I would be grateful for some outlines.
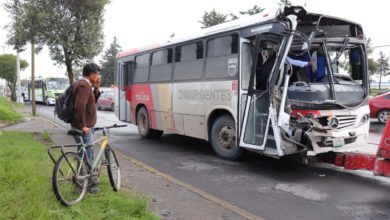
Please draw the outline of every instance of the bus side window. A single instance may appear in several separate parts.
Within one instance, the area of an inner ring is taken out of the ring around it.
[[[205,73],[206,78],[227,78],[236,77],[238,72],[238,35],[234,34],[233,35],[215,38],[208,41],[207,46],[206,68]]]
[[[120,88],[123,92],[124,91],[126,90],[126,86],[130,85],[128,84],[129,72],[129,68],[132,67],[128,64],[130,63],[125,63],[122,65],[121,82]]]
[[[35,88],[38,89],[42,88],[42,81],[36,81],[35,84]]]
[[[174,80],[201,80],[203,73],[203,44],[202,40],[197,42],[188,44],[176,47],[175,52]]]
[[[136,83],[143,83],[148,81],[149,75],[149,53],[148,53],[137,56],[135,59],[135,65],[134,78],[133,82]]]
[[[154,82],[163,81],[169,81],[171,80],[172,72],[172,50],[170,47],[169,49],[165,49],[153,52],[152,55],[151,67],[150,72],[150,81]]]

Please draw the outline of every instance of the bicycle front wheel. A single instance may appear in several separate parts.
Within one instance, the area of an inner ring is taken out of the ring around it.
[[[118,191],[120,189],[121,185],[120,167],[119,164],[115,151],[110,147],[109,146],[105,152],[105,154],[107,162],[108,175],[110,182],[111,185],[114,191]]]
[[[56,162],[52,177],[53,190],[58,201],[65,206],[70,206],[82,200],[87,190],[88,182],[88,175],[87,169],[84,162],[83,163],[77,153],[71,152],[67,152],[59,158]]]

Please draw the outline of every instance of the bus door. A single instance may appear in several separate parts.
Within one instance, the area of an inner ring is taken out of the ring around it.
[[[249,40],[244,38],[240,38],[240,55],[241,53],[240,62],[240,77],[239,94],[239,98],[238,121],[237,131],[239,135],[239,133],[242,125],[242,121],[246,103],[248,91],[250,77],[251,75],[251,71],[253,56],[253,51],[254,47],[253,43]]]
[[[133,61],[129,61],[131,62],[126,62],[120,65],[120,69],[119,74],[120,72],[119,80],[120,78],[119,87],[119,103],[119,120],[129,122],[131,122],[132,119],[130,109],[130,102],[127,100],[130,99],[130,89],[133,70],[134,70],[133,65]],[[128,95],[126,94],[129,93]]]
[[[247,95],[240,134],[240,146],[243,147],[263,151],[268,155],[282,156],[283,154],[280,147],[281,135],[277,120],[277,112],[274,94],[275,88],[274,86],[281,68],[283,66],[282,59],[284,53],[279,53],[286,51],[286,43],[281,36],[266,34],[262,34],[256,36],[251,65],[251,69]]]

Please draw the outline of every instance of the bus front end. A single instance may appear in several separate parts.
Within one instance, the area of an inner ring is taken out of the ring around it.
[[[309,36],[310,46],[304,54],[300,52],[302,48],[302,43],[299,39],[295,40],[290,49],[293,54],[288,56],[298,59],[311,61],[312,65],[302,68],[293,67],[293,72],[288,89],[288,107],[291,111],[290,124],[293,129],[292,137],[309,147],[307,155],[314,155],[325,152],[348,148],[367,143],[369,130],[368,81],[368,69],[363,31],[360,25],[344,20],[312,14],[307,14],[298,23],[297,30]]]
[[[290,154],[305,153],[310,157],[322,153],[340,150],[367,143],[369,129],[369,108],[368,103],[369,87],[367,58],[363,31],[360,25],[346,20],[318,14],[307,13],[302,7],[293,6],[284,8],[272,23],[267,23],[259,27],[249,28],[246,33],[255,33],[258,29],[263,31],[255,36],[248,34],[243,45],[251,49],[243,50],[242,63],[252,63],[251,74],[251,80],[247,80],[249,84],[239,143],[241,147],[247,148],[269,156],[280,157]],[[241,77],[245,80],[246,69],[242,69]]]

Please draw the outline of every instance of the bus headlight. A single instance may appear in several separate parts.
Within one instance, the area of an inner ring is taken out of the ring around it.
[[[368,114],[366,114],[361,117],[360,124],[358,125],[360,125],[364,124],[368,122],[370,118]]]

